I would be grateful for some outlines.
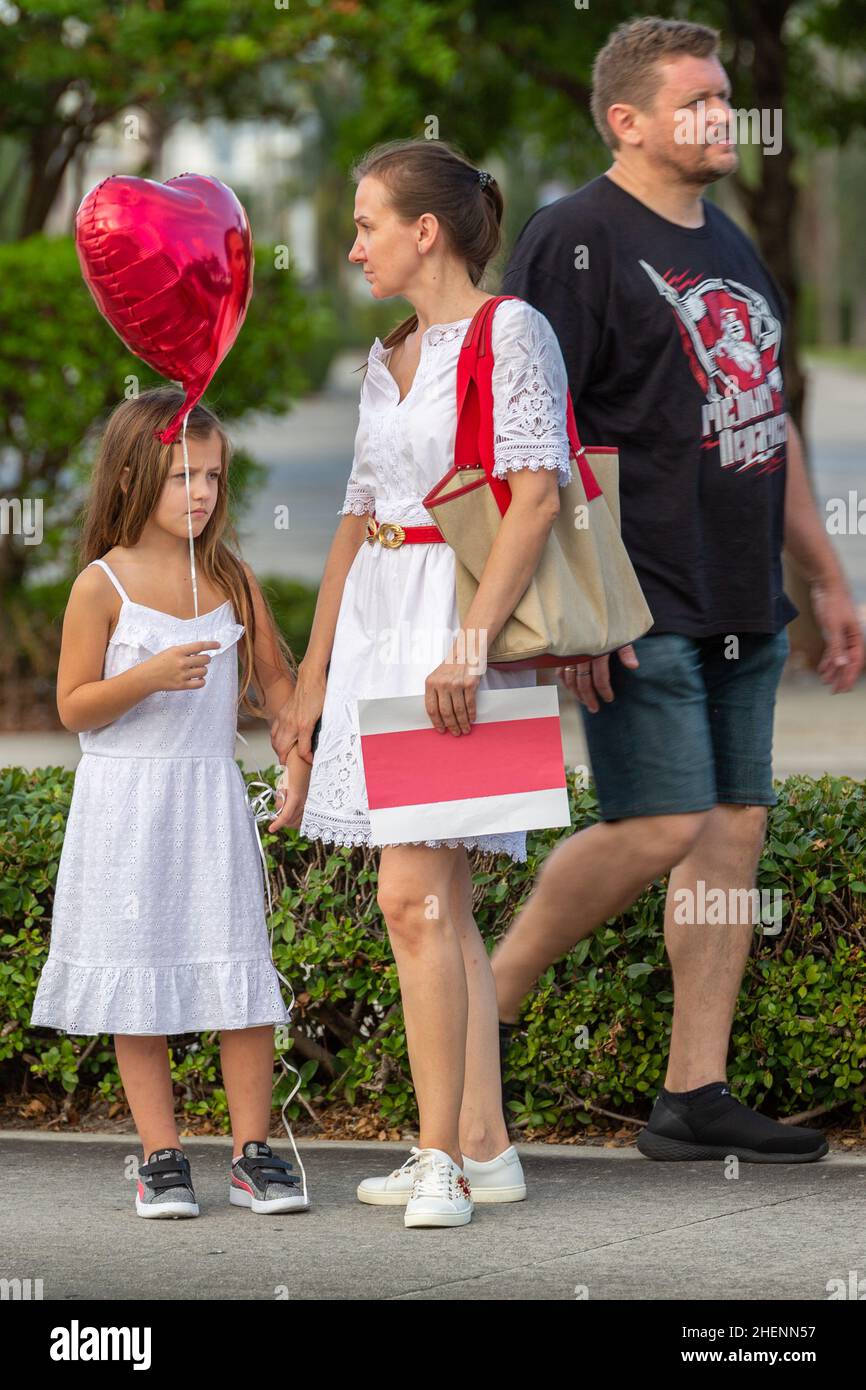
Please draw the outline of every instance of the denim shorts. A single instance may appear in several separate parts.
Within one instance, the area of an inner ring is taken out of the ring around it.
[[[629,671],[614,654],[610,660],[610,680],[615,699],[609,703],[598,697],[600,709],[593,714],[580,705],[601,815],[604,820],[708,810],[720,803],[772,806],[776,803],[772,780],[772,740],[776,691],[790,645],[785,627],[776,635],[744,633],[697,638],[667,633],[643,637],[633,644],[640,667]]]

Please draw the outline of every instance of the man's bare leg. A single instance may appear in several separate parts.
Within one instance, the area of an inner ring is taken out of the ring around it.
[[[721,804],[709,812],[697,840],[670,873],[665,916],[665,941],[673,972],[675,998],[671,1042],[665,1088],[673,1092],[686,1092],[713,1081],[726,1080],[726,1064],[734,1012],[755,929],[754,922],[709,923],[674,921],[677,902],[684,906],[684,900],[674,897],[680,890],[690,890],[694,904],[701,901],[699,883],[703,882],[706,893],[721,888],[728,902],[730,890],[755,888],[757,866],[765,837],[767,814],[765,807]]]
[[[517,1021],[523,1000],[543,971],[609,918],[625,911],[654,879],[685,858],[700,831],[708,811],[600,822],[560,842],[544,861],[532,893],[490,958],[496,984],[499,1018],[507,1023]]]
[[[648,1125],[637,1137],[637,1148],[645,1157],[664,1161],[737,1156],[751,1162],[813,1162],[827,1154],[829,1145],[820,1130],[785,1125],[745,1106],[723,1086],[734,1011],[755,928],[751,911],[734,899],[732,912],[730,891],[753,889],[766,823],[766,808],[720,804],[712,811],[697,842],[671,872],[666,909],[665,941],[674,976],[674,1016],[666,1082],[657,1098]],[[701,897],[716,888],[724,891],[727,923],[707,922]],[[673,921],[678,908],[685,907],[694,920]],[[676,898],[683,889],[689,890],[689,899]]]

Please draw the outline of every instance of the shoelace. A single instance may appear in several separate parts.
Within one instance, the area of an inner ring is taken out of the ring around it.
[[[418,1162],[421,1149],[413,1145],[410,1150],[410,1155],[398,1169],[394,1170],[390,1176],[393,1178],[398,1178],[415,1166]]]
[[[413,1183],[412,1196],[446,1197],[450,1200],[455,1199],[455,1169],[450,1160],[437,1158],[422,1151],[418,1160],[418,1166]]]

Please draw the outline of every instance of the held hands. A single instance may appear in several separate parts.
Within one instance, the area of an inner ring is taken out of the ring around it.
[[[325,673],[307,671],[302,661],[299,667],[294,691],[277,715],[270,728],[272,745],[281,763],[286,764],[290,752],[296,744],[299,755],[311,768],[313,763],[312,734],[323,709],[327,683]]]
[[[615,698],[610,683],[609,654],[580,662],[575,667],[569,666],[557,668],[557,675],[561,677],[565,685],[590,712],[595,713],[599,710],[598,695],[608,704]],[[633,646],[629,644],[618,650],[616,654],[624,665],[630,669],[636,669],[639,665]]]
[[[425,708],[434,726],[443,733],[448,729],[455,737],[471,733],[471,725],[476,719],[475,693],[482,674],[478,667],[465,661],[453,660],[454,648],[445,659],[427,678],[425,685]]]
[[[167,648],[142,663],[151,684],[153,693],[160,691],[188,690],[204,686],[207,669],[211,659],[207,648],[221,648],[221,643],[213,640],[200,640]]]
[[[268,832],[274,832],[287,827],[299,829],[306,800],[312,768],[300,755],[296,744],[290,752],[281,776],[277,784],[275,802],[277,809],[275,817],[267,826]]]

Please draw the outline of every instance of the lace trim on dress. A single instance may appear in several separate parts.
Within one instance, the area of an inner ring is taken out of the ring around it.
[[[432,346],[437,346],[444,342],[451,342],[458,338],[465,338],[468,326],[471,321],[471,317],[458,321],[452,325],[442,326],[433,326],[428,332],[427,342]]]
[[[359,515],[372,514],[375,510],[375,496],[368,486],[349,479],[345,499],[337,515],[350,514]]]
[[[492,471],[495,478],[506,478],[508,469],[512,471],[528,467],[532,471],[537,471],[541,468],[559,470],[559,486],[567,486],[572,480],[571,461],[563,462],[559,454],[540,458],[528,456],[522,451],[523,447],[518,440],[503,444],[500,440],[497,444],[497,451],[500,455],[496,462]],[[514,450],[515,456],[502,457],[504,447],[507,456]]]
[[[329,818],[321,811],[312,812],[307,808],[304,812],[301,834],[330,843],[342,846],[363,846],[374,849],[404,845],[425,845],[429,847],[455,847],[462,845],[468,848],[477,848],[483,852],[508,853],[513,862],[526,862],[527,855],[519,850],[522,832],[506,833],[499,835],[440,839],[414,840],[372,845],[370,828],[366,822],[356,830],[350,829],[345,822]]]

